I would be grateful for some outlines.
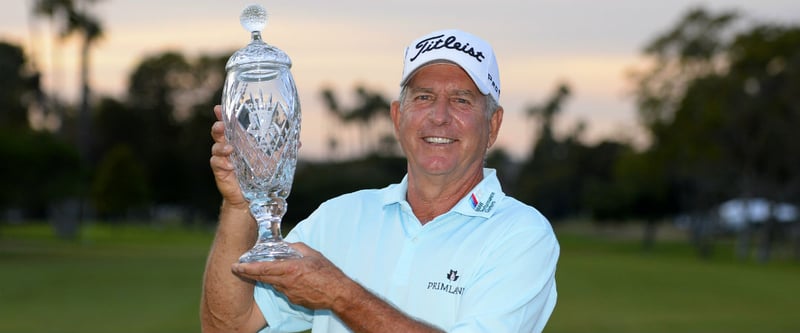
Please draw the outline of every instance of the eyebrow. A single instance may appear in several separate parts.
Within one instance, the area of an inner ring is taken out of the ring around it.
[[[468,96],[472,97],[476,96],[475,92],[474,92],[470,90],[464,90],[458,89],[460,90],[456,90],[454,95],[459,96]]]
[[[410,92],[413,93],[425,92],[426,93],[432,93],[434,89],[430,88],[425,88],[411,87]]]

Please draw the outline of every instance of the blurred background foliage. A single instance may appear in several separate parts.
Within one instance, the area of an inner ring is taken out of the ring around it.
[[[551,95],[543,101],[532,101],[526,110],[532,131],[538,133],[524,159],[513,159],[501,149],[491,150],[486,165],[497,169],[507,192],[539,209],[555,223],[572,219],[589,219],[598,224],[642,222],[644,248],[652,247],[659,225],[681,221],[702,256],[710,256],[713,240],[735,233],[743,245],[742,255],[747,257],[756,244],[758,260],[768,260],[775,241],[793,245],[795,259],[800,259],[797,210],[800,197],[800,143],[795,132],[800,123],[800,26],[741,21],[744,14],[734,11],[712,12],[697,6],[642,47],[643,66],[629,68],[631,96],[650,143],[644,147],[610,139],[588,144],[581,137],[588,124],[580,121],[565,134],[557,135],[554,131],[562,109],[573,93],[568,82],[557,82]],[[38,16],[67,18],[61,36],[80,35],[83,93],[78,105],[71,105],[41,87],[39,78],[44,74],[28,61],[21,46],[0,42],[0,151],[4,160],[0,174],[4,189],[0,195],[0,215],[6,223],[36,220],[50,222],[60,237],[74,238],[85,221],[96,220],[105,223],[177,221],[183,225],[213,226],[220,199],[208,167],[213,106],[219,103],[228,53],[189,57],[175,50],[144,57],[130,74],[127,93],[122,99],[95,95],[87,81],[92,43],[103,32],[101,19],[87,14],[70,1],[38,0],[33,9]],[[358,85],[352,105],[344,105],[331,87],[322,88],[319,94],[332,118],[328,160],[300,160],[286,221],[288,230],[327,198],[360,188],[377,187],[399,181],[406,169],[388,117],[389,98]],[[759,220],[743,214],[747,221],[733,229],[719,213],[722,204],[735,199],[747,210],[750,198],[765,201],[770,212],[788,206],[790,215],[769,214]],[[361,143],[359,158],[336,158],[342,133],[357,133]]]

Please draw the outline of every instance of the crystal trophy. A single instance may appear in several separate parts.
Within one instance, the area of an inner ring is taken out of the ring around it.
[[[232,55],[225,66],[227,71],[222,98],[223,118],[227,140],[234,148],[231,158],[235,168],[235,173],[245,199],[249,202],[250,211],[259,226],[259,237],[254,247],[240,257],[239,262],[270,261],[302,257],[283,240],[280,228],[282,218],[286,210],[286,199],[289,195],[296,167],[301,117],[299,101],[294,81],[290,72],[291,62],[287,54],[279,49],[267,44],[262,40],[261,33],[267,22],[267,12],[261,5],[250,5],[243,10],[240,19],[242,26],[252,35],[249,44]]]

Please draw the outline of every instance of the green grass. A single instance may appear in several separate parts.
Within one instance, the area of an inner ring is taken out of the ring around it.
[[[30,227],[4,227],[0,233],[0,321],[0,332],[199,332],[198,310],[203,267],[212,235],[208,232],[190,232],[175,230],[156,230],[140,227],[113,228],[93,226],[85,229],[78,241],[61,241],[53,238],[47,226]]]
[[[85,227],[77,241],[56,240],[47,225],[0,226],[0,332],[82,332],[164,332],[175,333],[199,331],[198,310],[203,266],[212,237],[211,232],[140,226],[113,227],[97,225]],[[731,244],[719,244],[716,256],[710,260],[699,260],[682,240],[660,241],[650,253],[642,253],[635,238],[597,237],[571,230],[557,230],[563,251],[558,270],[559,302],[545,332],[555,333],[588,332],[696,332],[701,333],[726,332],[800,332],[800,264],[785,259],[763,264],[737,261],[731,257]]]
[[[785,261],[765,264],[737,261],[732,256],[732,245],[721,244],[717,249],[718,255],[710,260],[699,259],[685,243],[672,241],[659,243],[651,252],[643,253],[635,241],[603,241],[577,235],[561,234],[562,252],[557,275],[559,299],[556,309],[548,325],[547,332],[686,332],[727,332],[800,332],[800,264]]]

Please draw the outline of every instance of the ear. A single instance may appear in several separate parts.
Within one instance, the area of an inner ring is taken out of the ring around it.
[[[492,116],[490,120],[490,135],[488,144],[487,149],[493,145],[496,140],[498,136],[499,130],[501,126],[503,118],[503,114],[504,110],[502,106],[499,106]]]
[[[390,106],[390,116],[393,123],[394,131],[397,137],[399,126],[400,109],[399,111],[400,102],[399,101],[393,101]]]

